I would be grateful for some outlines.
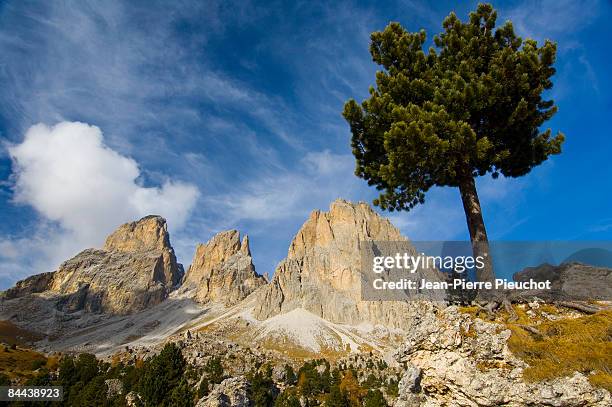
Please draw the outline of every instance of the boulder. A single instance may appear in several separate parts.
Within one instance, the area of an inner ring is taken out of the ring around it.
[[[436,312],[425,312],[415,320],[412,329],[407,333],[405,343],[397,350],[396,359],[402,364],[406,363],[409,367],[404,373],[399,386],[400,393],[394,407],[423,406],[570,406],[609,406],[612,400],[608,391],[592,387],[586,376],[577,372],[571,376],[540,382],[525,382],[522,377],[523,370],[527,365],[511,353],[507,345],[511,330],[501,329],[500,325],[483,321],[459,312],[456,307],[452,306]],[[416,387],[415,377],[420,378]],[[420,373],[417,377],[416,368]]]
[[[531,290],[515,294],[515,296],[526,298],[536,297],[549,301],[565,300],[574,301],[586,301],[599,300],[608,301],[612,300],[612,268],[589,265],[575,262],[567,262],[556,266],[545,263],[536,267],[529,267],[513,275],[513,279],[520,282],[532,280],[537,281],[551,281],[551,290]]]

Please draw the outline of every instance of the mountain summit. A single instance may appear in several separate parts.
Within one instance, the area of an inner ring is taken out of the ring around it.
[[[190,290],[194,292],[193,297],[196,301],[203,303],[214,302],[222,303],[227,306],[236,304],[262,285],[266,284],[266,280],[256,272],[252,260],[249,244],[248,235],[241,240],[238,230],[229,230],[217,234],[205,244],[199,244],[196,249],[192,263],[187,272],[183,286],[183,290]]]

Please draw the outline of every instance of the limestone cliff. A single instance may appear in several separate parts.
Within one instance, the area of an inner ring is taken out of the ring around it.
[[[266,283],[265,279],[256,273],[251,256],[248,237],[244,236],[241,242],[239,231],[231,230],[219,233],[206,243],[198,245],[191,265],[186,275],[183,289],[194,291],[194,299],[202,303],[213,302],[222,303],[226,305],[233,305],[242,300],[256,289]]]
[[[329,212],[314,211],[294,238],[289,248],[288,255],[278,266],[271,282],[261,293],[253,314],[259,319],[265,319],[280,313],[285,313],[297,308],[303,308],[329,321],[339,323],[358,324],[364,322],[376,324],[384,324],[391,327],[408,327],[410,322],[407,316],[411,311],[405,302],[393,301],[363,301],[361,293],[361,245],[368,241],[406,242],[408,246],[407,239],[386,219],[374,212],[370,206],[363,202],[355,204],[342,200],[337,200],[331,204]],[[430,270],[427,276],[429,280],[442,279],[435,270]]]
[[[178,264],[170,242],[165,220],[158,216],[148,216],[138,221],[124,224],[108,237],[103,249],[87,249],[61,264],[57,271],[33,276],[19,282],[5,293],[5,298],[9,299],[41,293],[51,301],[54,301],[57,309],[68,312],[78,311],[103,312],[117,314],[126,314],[138,311],[161,302],[181,279],[183,274],[182,265]]]

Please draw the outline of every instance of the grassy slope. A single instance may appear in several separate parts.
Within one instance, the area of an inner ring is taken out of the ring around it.
[[[54,369],[57,363],[57,357],[48,357],[29,348],[28,344],[42,339],[42,335],[20,328],[9,321],[0,321],[0,372],[12,379],[16,379],[20,381],[33,377],[37,369],[41,368]]]
[[[0,345],[0,372],[12,379],[16,379],[20,381],[34,376],[37,369],[42,368],[46,368],[52,370],[57,366],[57,358],[53,357],[47,358],[45,355],[27,348],[17,347],[11,347]]]

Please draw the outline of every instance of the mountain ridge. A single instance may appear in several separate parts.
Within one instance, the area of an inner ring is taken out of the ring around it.
[[[211,327],[219,325],[219,316],[237,325],[252,324],[244,333],[245,338],[286,335],[288,324],[264,323],[278,315],[306,312],[313,329],[322,334],[321,342],[343,351],[348,344],[338,339],[338,327],[386,325],[390,328],[406,328],[413,309],[406,304],[360,301],[360,241],[378,239],[408,241],[389,221],[376,213],[365,203],[353,203],[339,199],[331,203],[329,211],[314,210],[290,243],[286,259],[280,262],[274,277],[269,281],[256,272],[252,259],[248,235],[241,236],[237,229],[219,232],[205,243],[197,245],[192,263],[185,274],[176,260],[164,218],[152,215],[122,225],[106,239],[103,249],[87,249],[63,263],[56,271],[29,277],[5,292],[0,308],[0,316],[24,327],[57,339],[44,345],[50,349],[61,350],[64,342],[69,348],[79,348],[78,336],[83,332],[83,344],[99,343],[103,353],[130,342],[144,341],[149,336],[162,340],[167,334],[194,326]],[[355,329],[353,343],[368,343],[377,347],[376,338],[366,332]],[[281,279],[291,282],[296,279],[302,282],[297,285],[286,285],[279,291]],[[130,326],[122,330],[118,325],[127,315]],[[319,343],[303,350],[315,352],[320,349]],[[27,301],[30,313],[21,312]],[[69,331],[71,340],[61,339]],[[269,300],[281,296],[280,303]],[[193,310],[185,314],[181,307]],[[92,336],[89,332],[98,332],[98,338]],[[348,347],[355,352],[358,346]]]

